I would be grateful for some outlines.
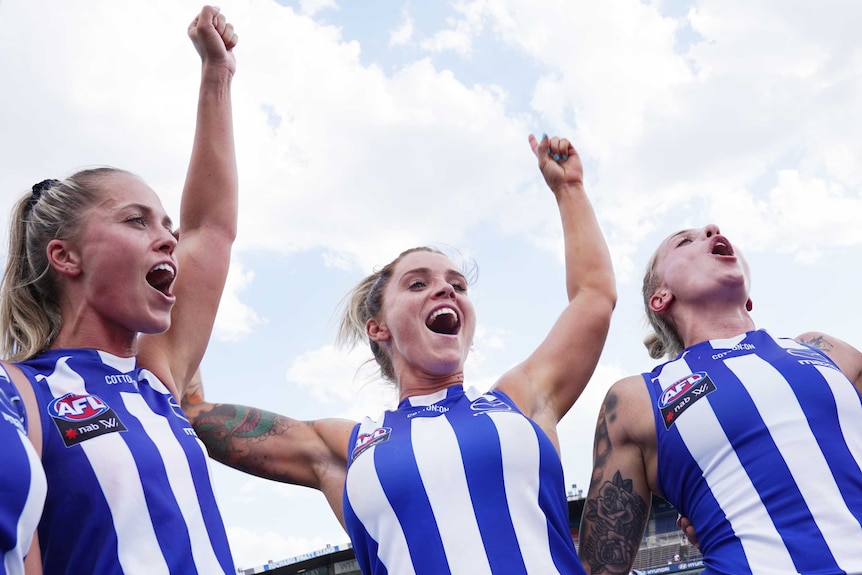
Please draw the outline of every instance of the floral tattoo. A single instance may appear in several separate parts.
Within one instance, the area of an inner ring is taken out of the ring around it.
[[[596,498],[588,500],[584,518],[591,523],[586,542],[580,543],[586,547],[580,555],[589,558],[592,573],[600,573],[604,570],[613,574],[627,574],[635,556],[643,527],[647,518],[648,508],[647,503],[633,491],[632,481],[623,479],[618,470],[611,481],[607,481],[602,485]]]

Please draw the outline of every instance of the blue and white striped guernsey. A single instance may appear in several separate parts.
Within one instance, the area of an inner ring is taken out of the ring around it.
[[[152,373],[136,366],[136,358],[122,358],[91,349],[61,349],[48,351],[19,365],[32,382],[42,411],[43,445],[42,461],[47,476],[48,494],[39,532],[45,574],[88,575],[210,575],[235,573],[224,528],[211,485],[206,452],[172,395]]]
[[[26,417],[23,404],[5,369],[0,365],[0,461],[0,547],[0,575],[24,575],[23,559],[28,550],[44,504],[46,489],[45,476],[37,455],[26,435]]]
[[[353,430],[343,504],[344,518],[360,567],[365,575],[391,575],[574,574],[583,574],[570,533],[562,467],[554,446],[541,429],[522,414],[505,394],[496,390],[485,394],[457,385],[432,395],[407,398],[393,411],[385,412],[381,423],[366,419]]]
[[[695,525],[706,567],[705,574],[862,574],[862,397],[829,358],[817,350],[788,339],[774,339],[765,331],[754,331],[728,340],[714,340],[688,347],[678,358],[644,375],[653,400],[657,436],[659,483],[666,498]]]

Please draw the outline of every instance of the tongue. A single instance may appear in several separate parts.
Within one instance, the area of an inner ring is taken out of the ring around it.
[[[162,293],[166,293],[172,279],[172,273],[167,270],[156,270],[147,274],[146,279],[150,285]]]
[[[454,334],[457,327],[457,317],[453,314],[445,313],[438,316],[428,324],[429,329],[430,329],[436,333],[447,334]]]

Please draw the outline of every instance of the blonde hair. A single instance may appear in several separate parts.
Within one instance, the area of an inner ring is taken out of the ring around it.
[[[661,284],[661,278],[657,271],[657,264],[659,252],[658,248],[649,261],[643,281],[642,292],[647,320],[654,331],[645,338],[644,343],[651,358],[660,359],[666,356],[674,357],[683,351],[684,347],[683,341],[672,323],[651,309],[649,301]]]
[[[357,344],[364,341],[369,343],[374,359],[378,366],[380,376],[389,382],[396,383],[396,376],[391,359],[384,348],[367,336],[366,327],[368,320],[377,316],[383,308],[385,302],[383,296],[386,287],[397,265],[404,257],[417,252],[429,252],[451,258],[453,257],[437,248],[426,246],[419,246],[403,251],[393,260],[378,270],[358,282],[342,301],[342,312],[337,335],[337,343],[342,346],[352,348]],[[460,261],[460,268],[469,285],[477,279],[478,267],[474,261],[465,259],[453,248],[447,247],[447,251],[452,251],[456,253],[455,259]]]
[[[378,270],[361,280],[343,299],[343,310],[337,336],[337,344],[351,348],[362,341],[368,341],[375,360],[378,364],[380,375],[385,379],[392,382],[396,380],[393,366],[390,358],[384,349],[376,342],[368,338],[366,330],[367,321],[377,316],[384,304],[383,293],[398,263],[407,255],[417,252],[429,252],[444,255],[441,251],[431,247],[421,246],[403,251],[393,260]]]
[[[0,328],[2,332],[2,355],[11,361],[23,361],[50,347],[60,331],[62,320],[60,312],[58,286],[47,256],[47,244],[54,239],[73,239],[80,231],[84,213],[104,196],[104,191],[100,186],[108,176],[129,172],[109,167],[104,167],[80,171],[64,180],[44,180],[16,202],[11,213],[7,262],[0,290]]]

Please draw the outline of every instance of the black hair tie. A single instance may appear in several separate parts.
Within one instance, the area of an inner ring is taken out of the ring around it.
[[[31,209],[41,197],[43,192],[60,183],[59,180],[53,179],[46,179],[32,186],[31,195],[28,201],[28,209]]]

